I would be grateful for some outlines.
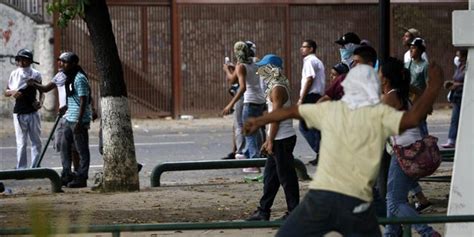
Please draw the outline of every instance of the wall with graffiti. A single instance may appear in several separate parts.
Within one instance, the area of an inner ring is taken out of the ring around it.
[[[9,78],[10,72],[16,68],[14,57],[18,51],[23,48],[27,48],[34,51],[34,59],[41,64],[33,66],[43,74],[43,84],[50,78],[52,78],[54,67],[53,46],[52,42],[53,32],[53,28],[48,24],[44,24],[37,22],[28,15],[11,6],[4,3],[0,3],[0,78],[0,86],[3,95],[3,91],[6,87]],[[0,101],[0,117],[11,116],[14,100],[1,96]],[[54,98],[47,98],[50,104],[54,102]],[[44,105],[51,109],[55,108],[51,105]]]

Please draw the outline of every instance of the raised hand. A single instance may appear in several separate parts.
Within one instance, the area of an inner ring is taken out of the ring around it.
[[[248,135],[253,133],[262,126],[258,123],[258,122],[256,118],[248,118],[243,127],[243,133],[244,135]]]

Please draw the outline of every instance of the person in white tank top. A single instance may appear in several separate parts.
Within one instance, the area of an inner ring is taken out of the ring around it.
[[[232,99],[224,109],[222,113],[226,115],[231,113],[233,107],[243,95],[244,101],[242,119],[244,123],[249,117],[257,117],[262,115],[265,107],[265,99],[256,71],[257,67],[252,59],[250,49],[245,42],[240,41],[234,44],[234,53],[238,62],[235,68],[235,75],[238,79],[239,84],[239,88]],[[262,137],[257,133],[245,136],[245,158],[260,158],[260,149],[262,142]],[[259,173],[260,169],[256,167],[251,167],[249,168],[244,168],[243,172],[250,173]],[[226,65],[224,65],[224,70],[226,70]]]
[[[260,205],[257,209],[246,221],[256,221],[269,220],[273,202],[281,184],[285,194],[288,212],[280,219],[285,219],[288,214],[299,204],[299,190],[298,181],[294,166],[294,159],[293,152],[296,142],[296,134],[292,123],[292,119],[287,119],[283,121],[270,124],[268,131],[267,138],[261,149],[263,153],[269,154],[265,165],[263,183],[264,181],[263,194],[260,200]],[[272,54],[267,54],[261,61],[257,63],[258,69],[258,75],[260,79],[265,81],[267,86],[265,93],[269,112],[279,108],[287,108],[291,106],[289,86],[289,82],[287,78],[281,74],[282,64],[281,58]]]

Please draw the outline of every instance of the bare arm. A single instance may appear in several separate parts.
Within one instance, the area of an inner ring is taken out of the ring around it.
[[[235,66],[227,64],[224,64],[223,69],[226,75],[227,81],[231,84],[237,83],[238,81],[238,77],[235,68]]]
[[[5,98],[6,97],[11,97],[18,98],[23,94],[20,91],[16,90],[12,90],[8,87],[7,87],[4,93]]]
[[[272,89],[270,96],[270,98],[272,102],[273,110],[276,110],[282,108],[284,103],[288,100],[288,96],[285,88],[281,87],[282,86],[277,86]],[[278,132],[279,128],[279,122],[272,122],[269,129],[269,133],[265,142],[262,146],[262,151],[263,151],[269,154],[273,154],[273,142]]]
[[[245,81],[246,75],[246,70],[244,65],[240,64],[239,63],[236,67],[236,74],[238,78],[239,84],[239,88],[238,90],[232,99],[229,103],[224,109],[222,113],[225,115],[230,114],[231,112],[231,110],[236,102],[241,98],[246,90],[246,85]]]
[[[274,122],[279,122],[290,118],[297,119],[302,119],[301,115],[299,114],[298,105],[294,105],[288,108],[281,108],[273,111],[257,118],[249,118],[245,124],[244,125],[244,134],[250,134],[252,133],[262,126],[269,123]]]
[[[6,97],[10,97],[14,95],[13,94],[17,91],[13,90],[12,90],[7,87],[4,92],[4,96]]]
[[[41,108],[43,105],[44,100],[45,96],[43,92],[39,91],[39,96],[38,101],[35,101],[34,104],[33,104],[36,109],[41,109]]]
[[[305,98],[309,91],[314,81],[314,78],[312,77],[308,77],[306,82],[304,86],[298,102],[298,104],[302,104],[304,98]]]
[[[413,106],[403,115],[400,124],[399,132],[401,133],[407,129],[415,127],[423,120],[432,109],[432,106],[438,95],[439,91],[443,84],[443,72],[439,65],[433,62],[429,65],[429,74],[430,80],[425,90],[421,96],[417,100]]]
[[[74,128],[74,132],[76,133],[81,132],[79,131],[83,128],[82,125],[82,119],[84,115],[86,107],[88,102],[87,100],[87,96],[80,96],[80,105],[79,110],[78,121],[75,126]]]
[[[420,89],[410,85],[409,91],[411,91],[409,92],[415,95],[414,100],[415,101],[420,97],[423,92],[424,91]]]
[[[34,87],[39,91],[42,93],[45,93],[50,91],[56,88],[56,84],[55,84],[51,82],[45,85],[43,85],[40,83],[34,80],[28,80],[27,83],[29,86],[33,86]]]

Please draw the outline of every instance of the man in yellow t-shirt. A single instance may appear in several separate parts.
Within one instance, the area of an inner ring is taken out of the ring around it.
[[[276,236],[321,236],[332,231],[336,231],[346,236],[381,236],[372,202],[372,188],[379,170],[380,160],[385,141],[389,136],[401,133],[409,128],[416,127],[424,118],[436,98],[443,81],[441,68],[435,64],[430,66],[430,84],[420,98],[409,111],[402,112],[380,103],[380,83],[372,67],[365,65],[358,65],[351,70],[342,84],[345,92],[344,97],[339,101],[297,106],[277,110],[260,117],[251,119],[244,125],[244,132],[251,133],[264,124],[281,121],[290,118],[303,119],[309,127],[321,130],[322,136],[320,151],[320,160],[313,180],[310,184],[310,189],[302,201],[290,215]]]

